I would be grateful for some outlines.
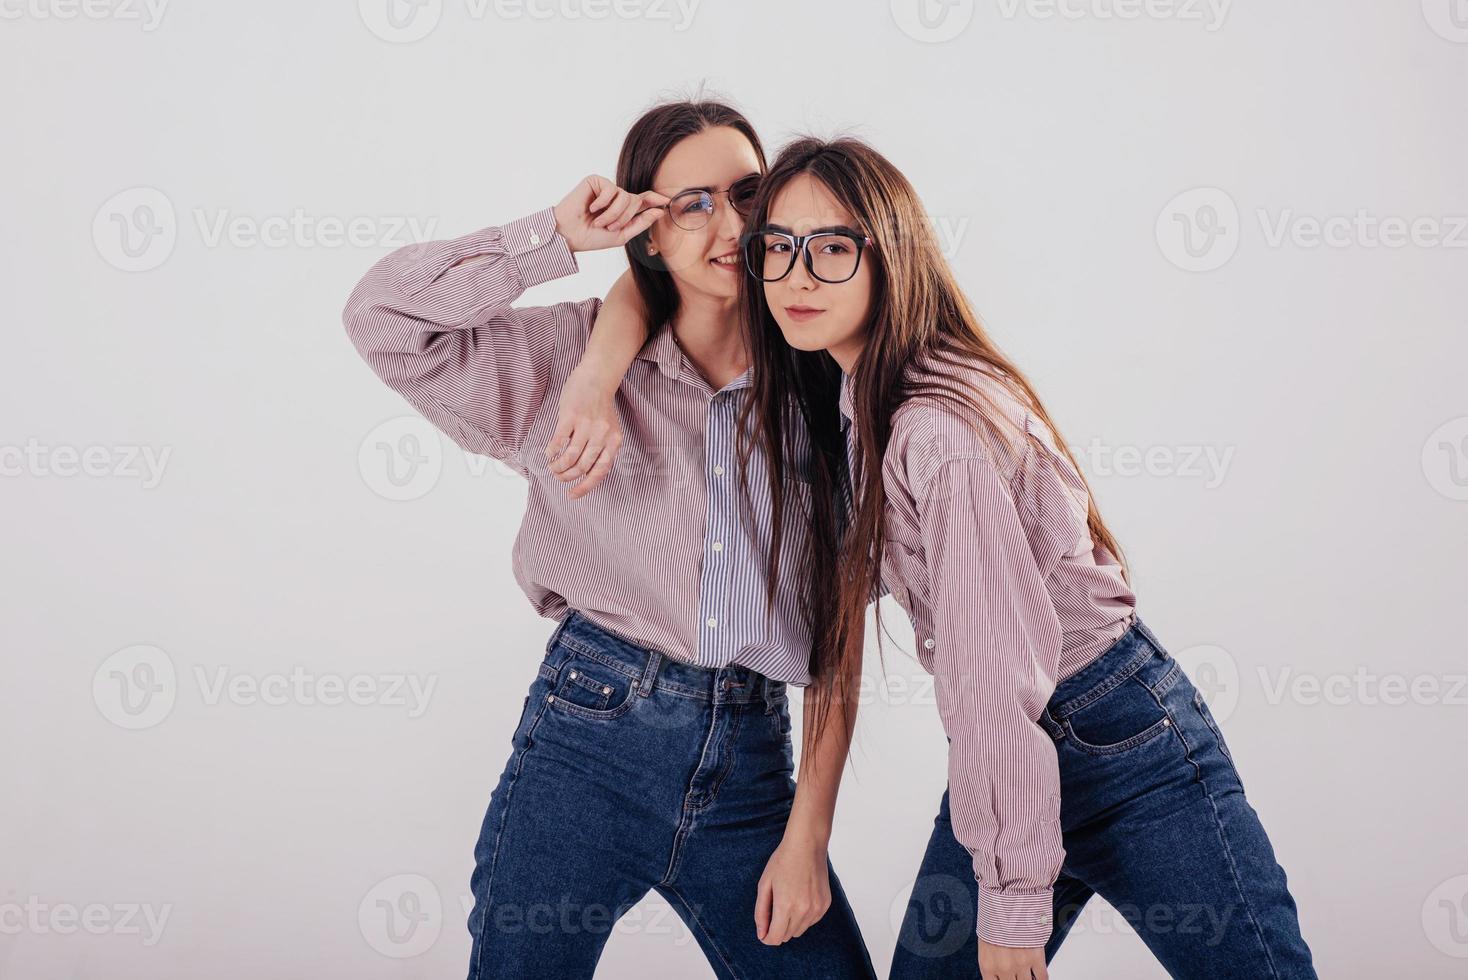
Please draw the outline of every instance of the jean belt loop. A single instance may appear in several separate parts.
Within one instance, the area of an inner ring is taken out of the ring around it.
[[[1055,740],[1060,740],[1064,735],[1064,731],[1063,727],[1054,717],[1051,713],[1047,705],[1042,711],[1039,720],[1042,728]]]
[[[648,697],[652,691],[655,679],[662,660],[662,654],[656,650],[649,649],[647,660],[642,676],[639,682],[638,694],[642,697]]]
[[[761,691],[765,709],[764,714],[773,714],[775,697],[774,696],[774,681],[766,675],[760,675]]]
[[[547,652],[555,647],[561,635],[573,621],[577,614],[576,610],[572,608],[568,608],[564,615],[558,622],[547,642]]]

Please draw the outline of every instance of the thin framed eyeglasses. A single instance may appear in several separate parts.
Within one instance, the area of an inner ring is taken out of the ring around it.
[[[681,192],[670,199],[667,213],[670,220],[679,228],[692,231],[701,229],[707,225],[716,210],[715,196],[726,195],[730,206],[742,217],[747,217],[759,190],[761,175],[751,174],[734,181],[727,190],[713,191],[705,189],[693,189]]]
[[[796,257],[800,255],[810,276],[821,282],[834,284],[847,281],[856,274],[864,250],[875,247],[875,243],[869,236],[850,229],[828,229],[801,236],[768,227],[747,233],[741,237],[746,268],[752,276],[766,283],[782,280],[794,269]]]

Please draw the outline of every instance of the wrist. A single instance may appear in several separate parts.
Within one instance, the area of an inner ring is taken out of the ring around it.
[[[793,845],[824,850],[828,849],[831,835],[831,822],[812,818],[802,818],[793,813],[787,821],[783,839]]]
[[[580,361],[571,371],[571,376],[586,386],[611,396],[619,388],[625,373],[626,363],[620,365],[588,348]]]
[[[554,223],[554,232],[566,242],[569,251],[576,253],[582,250],[576,240],[568,233],[569,223],[563,219],[562,206],[558,204],[551,210]]]

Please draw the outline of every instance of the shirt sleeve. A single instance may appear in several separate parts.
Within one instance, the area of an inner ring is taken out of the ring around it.
[[[530,216],[455,239],[404,246],[379,260],[352,291],[342,315],[348,336],[373,371],[465,450],[505,460],[518,454],[550,386],[555,360],[568,338],[579,337],[584,346],[596,302],[512,309],[511,305],[528,287],[575,272],[578,266],[566,240],[556,232],[553,209],[547,208]]]
[[[1052,887],[1063,862],[1058,761],[1051,737],[1036,723],[1054,689],[1062,640],[1060,625],[1009,484],[987,458],[959,457],[939,463],[920,503],[919,514],[929,576],[933,623],[932,650],[938,707],[949,740],[949,797],[955,837],[970,852],[979,886],[978,936],[987,942],[1014,947],[1043,947],[1051,933]]]

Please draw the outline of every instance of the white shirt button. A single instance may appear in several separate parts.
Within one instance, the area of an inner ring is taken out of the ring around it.
[[[924,642],[924,647],[929,650],[933,649],[935,645],[935,641],[931,638],[927,638]]]
[[[707,621],[707,625],[711,628],[717,628],[717,620],[714,618],[709,618]]]
[[[533,246],[539,245],[541,241],[538,233],[532,232],[529,237],[529,243]]]
[[[713,551],[718,552],[722,551],[723,546],[721,542],[713,542],[711,546]]]
[[[720,465],[714,465],[713,471],[715,475],[723,475],[725,469]]]

